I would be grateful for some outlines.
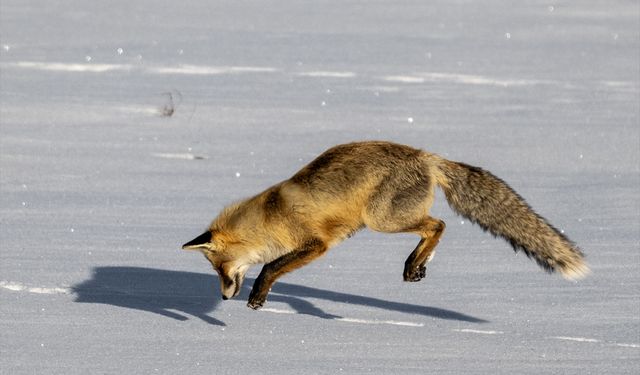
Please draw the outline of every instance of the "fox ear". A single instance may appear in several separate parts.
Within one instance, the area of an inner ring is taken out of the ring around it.
[[[213,248],[212,239],[212,235],[210,231],[207,231],[202,234],[194,239],[186,243],[182,247],[182,249],[187,250],[210,250]]]

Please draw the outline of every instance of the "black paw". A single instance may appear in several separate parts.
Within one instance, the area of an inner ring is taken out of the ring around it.
[[[264,302],[250,301],[247,304],[248,307],[254,310],[256,310],[260,309],[263,305]]]
[[[403,275],[404,279],[404,281],[409,282],[417,282],[421,280],[426,277],[426,268],[425,264],[420,266],[416,268],[408,269],[405,268]]]
[[[266,297],[256,296],[252,294],[249,298],[247,305],[249,307],[252,309],[257,310],[261,308],[264,304],[266,300]]]

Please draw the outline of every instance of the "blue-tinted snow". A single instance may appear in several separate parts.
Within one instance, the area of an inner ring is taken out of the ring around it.
[[[640,137],[639,4],[628,1],[503,2],[423,1],[372,2],[218,1],[31,1],[3,0],[0,8],[0,372],[10,374],[164,373],[217,374],[257,373],[310,374],[360,373],[633,374],[640,372]],[[418,241],[414,236],[362,232],[335,248],[326,257],[281,279],[274,287],[263,312],[245,307],[248,290],[259,269],[252,269],[240,298],[222,302],[215,275],[201,255],[179,251],[180,245],[198,234],[224,205],[257,192],[287,177],[330,145],[361,139],[384,139],[405,143],[488,169],[509,182],[538,211],[583,248],[594,274],[576,284],[542,272],[534,263],[452,213],[439,196],[432,213],[449,224],[425,280],[414,285],[401,282],[402,262]]]

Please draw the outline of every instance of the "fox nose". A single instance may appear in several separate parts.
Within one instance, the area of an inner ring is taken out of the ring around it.
[[[222,295],[222,299],[224,300],[228,300],[230,298],[224,295]]]

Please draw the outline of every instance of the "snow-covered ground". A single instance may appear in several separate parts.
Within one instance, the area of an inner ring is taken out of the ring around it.
[[[365,373],[388,374],[636,374],[640,372],[640,12],[638,1],[404,1],[388,2],[322,1],[39,1],[3,0],[0,4],[0,370],[1,374],[144,374],[157,373],[222,374],[255,373],[306,374]],[[534,263],[452,213],[440,195],[432,213],[449,224],[425,280],[419,283],[402,283],[403,261],[418,241],[414,236],[360,232],[308,267],[280,279],[261,312],[245,307],[249,289],[260,268],[252,269],[239,299],[221,301],[217,278],[201,255],[181,251],[179,246],[201,232],[224,205],[257,192],[289,176],[330,145],[361,139],[383,139],[405,143],[488,169],[509,182],[537,210],[581,246],[594,273],[577,284],[543,272]]]

